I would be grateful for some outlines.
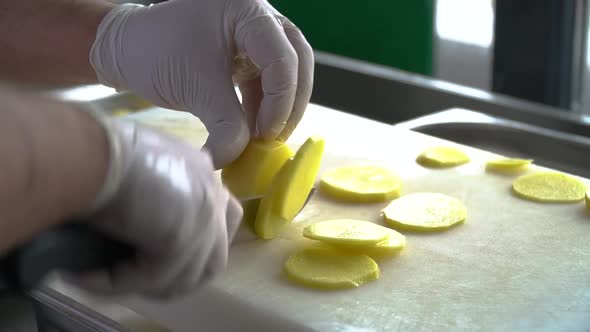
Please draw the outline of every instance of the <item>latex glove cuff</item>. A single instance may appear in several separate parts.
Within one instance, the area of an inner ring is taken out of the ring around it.
[[[84,104],[76,103],[79,109],[85,112],[94,118],[99,125],[103,128],[107,139],[109,150],[109,161],[108,168],[104,183],[87,210],[83,211],[80,217],[87,217],[92,215],[106,206],[111,201],[118,191],[124,177],[125,169],[125,162],[123,154],[123,148],[122,139],[117,129],[113,124],[113,120],[102,111],[88,104]]]

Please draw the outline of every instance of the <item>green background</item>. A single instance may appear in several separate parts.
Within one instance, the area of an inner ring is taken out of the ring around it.
[[[269,0],[273,5],[301,29],[314,49],[397,68],[425,75],[432,75],[432,54],[433,0],[369,0],[363,1],[355,0]]]

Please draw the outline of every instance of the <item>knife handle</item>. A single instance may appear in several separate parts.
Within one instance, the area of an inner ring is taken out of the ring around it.
[[[47,275],[54,271],[77,272],[88,272],[112,267],[124,260],[134,259],[135,255],[135,248],[128,244],[111,238],[93,228],[91,224],[76,221],[72,221],[40,234],[27,243],[19,247],[0,259],[0,268],[3,279],[7,282],[8,286],[22,292],[28,292],[35,288]]]

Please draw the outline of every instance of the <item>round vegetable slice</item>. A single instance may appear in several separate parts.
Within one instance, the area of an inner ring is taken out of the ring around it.
[[[391,203],[383,210],[383,214],[387,222],[395,228],[404,230],[428,232],[447,230],[465,221],[467,214],[466,209],[462,202],[453,197],[438,193],[412,193],[395,200]]]
[[[440,168],[444,168],[458,166],[469,162],[470,158],[463,152],[457,148],[444,146],[440,146],[428,149],[418,156],[416,161],[421,165],[425,167]]]
[[[340,251],[324,248],[308,248],[300,251],[291,256],[286,262],[284,267],[286,274],[290,280],[305,286],[329,289],[337,289],[358,287],[370,281],[378,279],[379,275],[379,268],[376,262],[366,255],[353,255],[344,253]]]
[[[304,228],[303,232],[303,236],[310,239],[319,240],[326,243],[333,244],[337,244],[350,246],[367,245],[371,246],[383,241],[390,235],[388,228],[376,224],[368,221],[348,219],[337,219],[318,222]]]
[[[358,251],[373,258],[379,258],[385,256],[393,255],[399,253],[406,245],[406,237],[403,235],[393,230],[390,230],[390,235],[384,241],[380,242],[373,246],[368,247],[364,247]]]
[[[486,163],[486,169],[492,171],[507,173],[513,172],[517,172],[526,170],[533,161],[532,159],[505,158],[498,158],[500,159],[491,160]]]
[[[361,203],[380,202],[387,201],[400,196],[401,188],[401,180],[390,170],[380,166],[367,164],[342,167],[331,170],[322,175],[320,183],[320,190],[326,194],[336,199]]]
[[[313,135],[303,144],[292,159],[287,160],[283,166],[273,179],[269,188],[262,198],[257,213],[255,223],[255,232],[260,238],[267,239],[272,239],[286,226],[290,223],[301,209],[305,202],[312,188],[320,168],[324,150],[324,139]]]
[[[374,245],[358,246],[350,246],[335,244],[331,244],[330,246],[349,253],[364,254],[369,256],[374,259],[382,258],[388,256],[396,255],[404,249],[406,245],[406,237],[400,233],[392,229],[387,229],[389,234],[386,239]]]
[[[270,141],[254,140],[249,143],[238,159],[226,167],[222,171],[222,179],[224,183],[233,194],[238,197],[246,197],[262,195],[267,191],[275,175],[279,172],[281,168],[294,154],[293,150],[287,145],[278,141]]]
[[[512,186],[515,193],[522,198],[534,201],[552,203],[556,203],[577,202],[584,199],[587,190],[586,185],[579,180],[571,176],[562,173],[554,172],[540,172],[521,176],[514,181]]]

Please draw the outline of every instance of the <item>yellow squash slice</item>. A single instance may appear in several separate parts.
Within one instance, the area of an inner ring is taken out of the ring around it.
[[[325,247],[336,249],[349,254],[364,254],[374,259],[378,259],[399,254],[406,246],[406,237],[400,233],[392,229],[387,228],[388,235],[386,239],[376,244],[368,245],[346,245],[335,243],[330,243],[330,244],[315,240],[320,248]]]
[[[458,166],[469,162],[470,158],[462,151],[456,148],[452,147],[443,146],[439,146],[428,149],[418,156],[416,162],[425,167],[438,168],[445,168]]]
[[[375,259],[396,254],[398,254],[406,245],[406,237],[399,233],[394,230],[390,230],[390,235],[383,241],[373,246],[363,247],[359,247],[358,252],[365,254]],[[354,250],[352,248],[348,250]]]
[[[378,279],[379,275],[379,268],[376,262],[366,255],[353,255],[334,250],[322,248],[308,248],[294,254],[285,263],[284,269],[288,278],[292,281],[305,286],[328,289],[338,289],[358,287],[370,281]]]
[[[444,231],[466,221],[467,212],[465,207],[462,202],[455,198],[439,193],[412,193],[397,199],[390,203],[383,211],[384,218],[391,226],[397,229],[413,231],[425,232]]]
[[[571,176],[556,172],[540,172],[521,176],[514,181],[512,186],[515,193],[522,198],[534,201],[551,203],[556,203],[577,202],[583,200],[587,191],[586,185],[579,180]]]
[[[234,195],[241,198],[246,197],[262,195],[266,192],[274,177],[289,158],[291,158],[294,154],[293,150],[287,145],[278,141],[266,141],[259,140],[250,142],[239,158],[234,162],[222,170],[222,179],[224,183]]]
[[[330,244],[349,246],[372,246],[385,240],[390,234],[388,228],[376,224],[368,221],[348,219],[337,219],[318,222],[304,228],[303,232],[303,236],[310,239],[317,240]]]
[[[321,178],[320,186],[320,190],[327,195],[339,200],[362,203],[383,202],[399,197],[401,190],[401,180],[390,170],[380,166],[374,165],[356,165],[337,168],[324,173]]]
[[[324,142],[323,138],[312,136],[299,149],[292,159],[287,160],[284,165],[276,175],[268,189],[261,200],[255,222],[255,231],[258,236],[264,239],[272,239],[286,226],[291,222],[302,207],[306,200],[312,188],[320,168],[324,150]]]
[[[533,161],[532,159],[503,158],[491,160],[486,163],[486,169],[490,171],[505,173],[511,173],[520,172],[526,170]]]

